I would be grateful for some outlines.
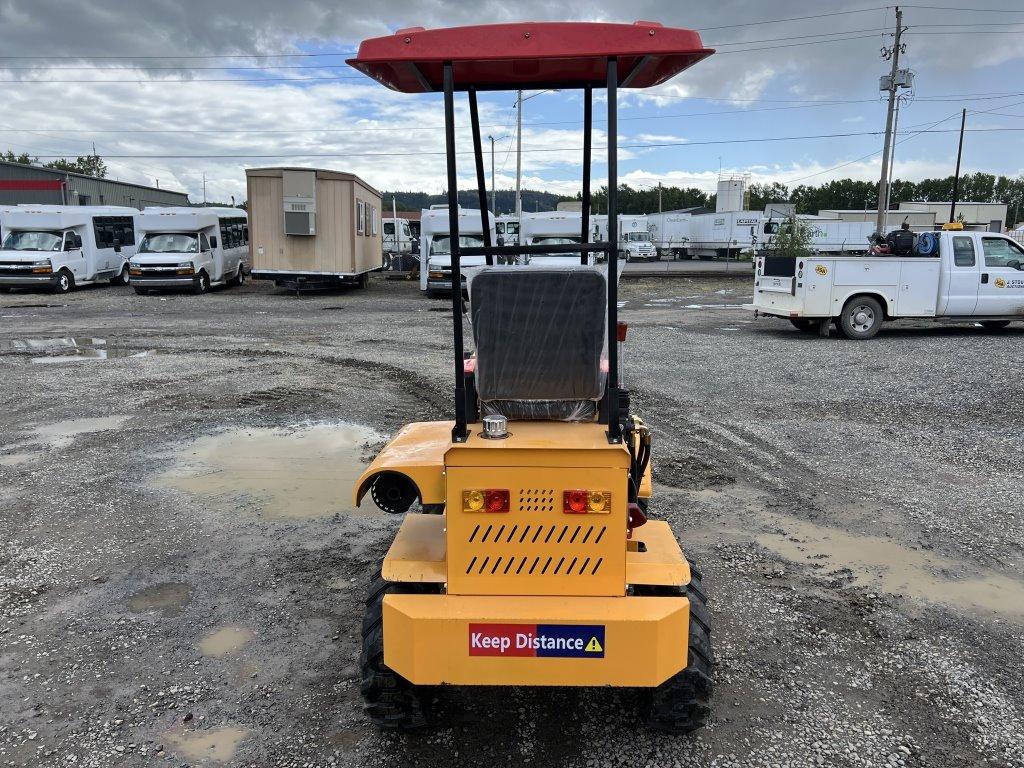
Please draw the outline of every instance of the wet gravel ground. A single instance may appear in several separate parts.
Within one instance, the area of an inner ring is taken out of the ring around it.
[[[866,343],[806,336],[777,320],[753,320],[743,309],[748,280],[642,279],[623,283],[623,317],[631,323],[624,367],[635,405],[655,431],[656,495],[650,511],[672,522],[688,554],[700,562],[711,597],[717,686],[711,726],[691,737],[668,737],[639,729],[631,690],[456,690],[439,696],[434,727],[416,735],[380,734],[363,720],[358,691],[358,641],[362,594],[399,521],[348,506],[350,472],[332,471],[330,456],[268,451],[249,473],[238,471],[234,436],[217,456],[217,434],[300,437],[327,424],[352,421],[386,437],[408,421],[447,417],[450,410],[450,319],[442,302],[422,299],[413,284],[375,279],[368,290],[294,298],[260,283],[204,296],[138,296],[124,288],[86,288],[63,298],[37,293],[0,294],[0,766],[350,765],[747,766],[1024,766],[1024,526],[1021,382],[1024,378],[1024,325],[997,332],[900,322]],[[210,491],[182,489],[166,478],[195,471],[180,456],[205,449]],[[268,502],[308,488],[317,503],[272,509]],[[380,444],[367,437],[352,455],[369,456]]]

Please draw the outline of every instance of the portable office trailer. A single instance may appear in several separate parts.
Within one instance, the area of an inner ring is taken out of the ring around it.
[[[5,290],[16,287],[48,287],[59,293],[66,293],[77,285],[105,282],[126,284],[128,279],[127,262],[135,252],[137,212],[134,208],[110,206],[63,206],[31,204],[8,208],[2,213],[3,240],[0,249],[0,289]]]
[[[138,217],[140,233],[138,251],[130,262],[130,282],[138,294],[146,294],[152,289],[187,288],[198,294],[205,293],[211,286],[240,285],[244,282],[244,263],[248,253],[247,245],[249,237],[246,211],[236,208],[208,207],[189,207],[151,208],[145,209]]]
[[[300,168],[263,168],[246,170],[250,224],[250,255],[253,279],[273,280],[279,285],[318,287],[345,284],[365,285],[369,272],[382,268],[381,194],[354,174],[329,170]]]

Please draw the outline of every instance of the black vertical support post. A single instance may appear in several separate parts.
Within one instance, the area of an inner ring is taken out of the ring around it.
[[[476,174],[478,191],[478,203],[480,208],[483,240],[485,252],[486,265],[494,265],[494,256],[490,249],[491,247],[489,213],[487,202],[487,196],[478,113],[477,94],[475,88],[471,88],[468,92]]]
[[[463,328],[458,206],[458,190],[455,145],[454,106],[454,76],[452,62],[444,62],[443,73],[445,128],[445,142],[446,146],[449,222],[451,265],[455,378],[455,424],[452,431],[452,442],[465,442],[467,438],[467,414],[463,346]]]
[[[609,367],[606,388],[606,410],[608,421],[608,440],[612,443],[621,443],[621,430],[619,422],[617,323],[618,240],[617,203],[617,90],[618,82],[617,59],[609,57],[607,68],[607,154],[608,176],[608,238],[609,242],[607,287],[608,301],[607,315],[608,321],[608,353]]]
[[[589,242],[589,234],[591,195],[591,158],[592,136],[592,87],[588,85],[584,90],[583,162],[581,221],[581,243],[585,244]],[[584,252],[581,256],[581,263],[585,265],[588,263],[588,255]]]

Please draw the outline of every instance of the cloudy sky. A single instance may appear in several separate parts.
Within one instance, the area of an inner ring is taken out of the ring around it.
[[[318,166],[356,172],[380,189],[443,190],[444,175],[441,97],[392,93],[343,64],[361,40],[409,26],[433,27],[522,20],[632,21],[640,18],[698,30],[717,54],[657,90],[623,92],[620,109],[620,178],[637,186],[680,184],[713,190],[719,171],[750,174],[755,181],[816,184],[836,177],[877,178],[885,114],[877,79],[889,67],[879,56],[895,24],[894,8],[854,1],[753,0],[683,3],[676,0],[560,0],[475,0],[289,0],[168,0],[124,1],[0,0],[0,147],[44,157],[100,152],[117,178],[184,190],[201,201],[205,173],[209,199],[245,198],[244,167],[281,164]],[[905,7],[905,64],[916,72],[915,92],[901,111],[895,175],[911,179],[952,173],[961,108],[969,109],[964,168],[1016,175],[1024,172],[1024,7],[1016,0],[935,0]],[[524,186],[570,193],[579,190],[581,105],[573,94],[540,94],[524,103]],[[495,137],[499,188],[514,186],[514,95],[501,93],[481,99],[482,131]],[[468,157],[460,174],[471,187]]]

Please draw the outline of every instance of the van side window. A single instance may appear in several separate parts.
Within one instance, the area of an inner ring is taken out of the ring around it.
[[[972,237],[953,237],[954,262],[955,266],[968,267],[975,266],[975,253],[973,241]]]
[[[1001,238],[983,238],[982,242],[985,265],[987,267],[1006,267],[1019,268],[1019,264],[1024,261],[1024,252],[1016,244]]]
[[[200,251],[205,252],[210,250],[210,245],[209,240],[205,232],[200,232]]]

